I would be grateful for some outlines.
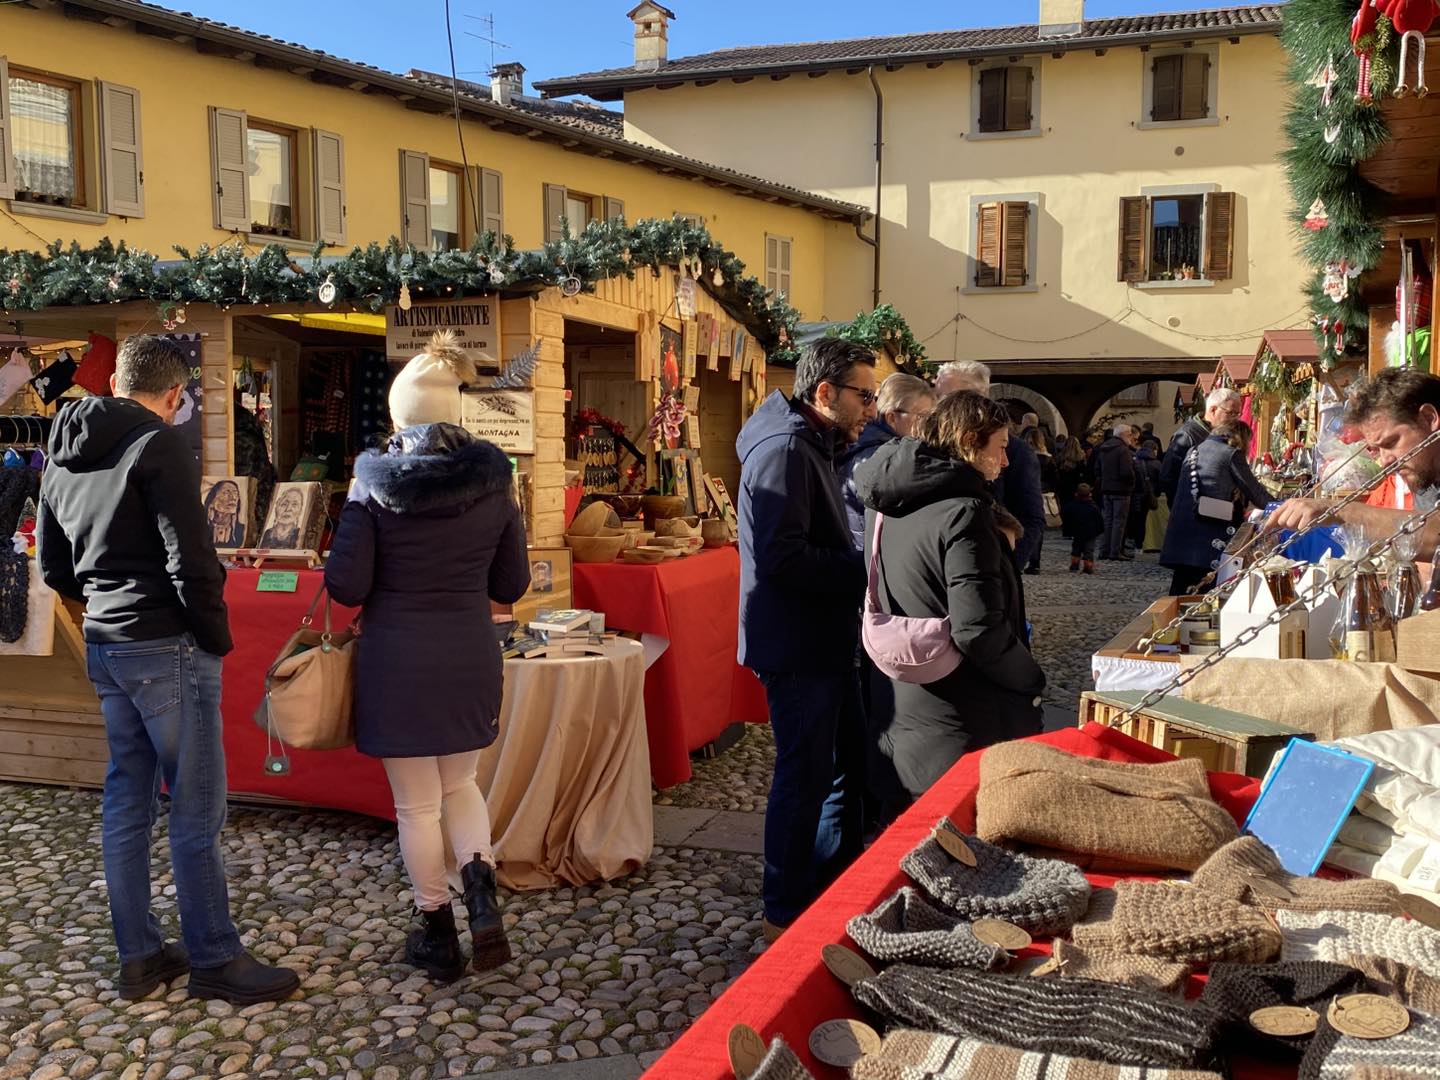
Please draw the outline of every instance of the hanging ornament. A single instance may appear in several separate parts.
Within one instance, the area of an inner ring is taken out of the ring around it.
[[[1338,138],[1342,130],[1342,125],[1338,122],[1328,126],[1324,129],[1323,134],[1324,139],[1327,144],[1333,144]]]
[[[107,281],[107,290],[113,293],[118,292],[121,283],[118,274],[112,274]]]
[[[327,305],[331,305],[336,301],[338,293],[338,289],[334,282],[334,278],[333,274],[329,274],[317,290],[317,296],[320,302]]]
[[[11,295],[18,295],[21,283],[18,277],[11,277],[8,283],[8,287]]]
[[[491,262],[489,270],[489,277],[491,282],[498,285],[503,284],[506,280],[506,275],[503,267],[499,263]]]
[[[1348,294],[1348,276],[1345,272],[1345,264],[1343,260],[1338,262],[1328,262],[1325,267],[1322,288],[1324,294],[1337,304],[1344,300]]]
[[[703,262],[698,254],[692,260],[692,268],[691,270],[692,276],[698,280],[703,272]]]
[[[1393,93],[1394,98],[1404,98],[1409,91],[1406,81],[1406,73],[1412,42],[1417,53],[1415,93],[1417,97],[1425,97],[1428,93],[1428,88],[1425,82],[1425,64],[1426,44],[1423,32],[1414,29],[1404,30],[1401,38],[1399,66],[1396,84]],[[1428,0],[1428,5],[1433,5],[1434,0]]]
[[[186,313],[184,307],[178,307],[175,309],[174,320],[175,323],[183,325],[186,321]]]
[[[412,301],[408,282],[402,282],[399,293],[398,304],[401,310],[410,310],[412,306]]]
[[[1380,13],[1369,0],[1363,0],[1352,21],[1350,35],[1352,49],[1358,60],[1358,72],[1355,101],[1369,104],[1373,100],[1370,83],[1371,66],[1376,43],[1376,29]]]
[[[1317,197],[1312,203],[1304,220],[1304,228],[1313,232],[1319,231],[1325,228],[1329,223],[1328,213],[1322,199]]]
[[[713,285],[718,288],[724,286],[724,277],[720,267],[717,264],[712,279]]]
[[[582,288],[582,282],[577,276],[570,274],[561,280],[560,287],[563,295],[567,297],[573,297],[579,294]]]
[[[630,248],[627,246],[621,251],[620,258],[623,264],[629,265],[632,260],[632,254]]]

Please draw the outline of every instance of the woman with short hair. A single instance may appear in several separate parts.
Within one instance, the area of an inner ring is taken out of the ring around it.
[[[858,491],[867,508],[867,561],[878,540],[878,603],[885,614],[949,619],[951,636],[963,659],[954,671],[933,683],[894,682],[894,719],[881,737],[881,750],[893,760],[898,776],[911,798],[918,797],[963,754],[1002,741],[1040,733],[1045,676],[1025,643],[1025,620],[1019,579],[1013,559],[1013,520],[995,505],[989,488],[1006,464],[1010,421],[1004,406],[974,392],[959,392],[944,396],[913,438],[898,439],[879,448],[857,477]]]
[[[863,548],[864,508],[855,489],[854,476],[856,469],[870,458],[880,446],[896,438],[913,434],[916,427],[934,408],[936,397],[935,389],[923,379],[906,373],[896,372],[887,377],[880,386],[875,418],[867,423],[858,440],[844,451],[839,460],[838,467],[848,519],[857,549]]]

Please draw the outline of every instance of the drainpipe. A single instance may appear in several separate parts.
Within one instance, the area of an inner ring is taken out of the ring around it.
[[[884,102],[883,95],[875,75],[874,66],[870,65],[866,70],[875,95],[875,209],[873,237],[867,237],[861,231],[861,223],[857,220],[855,227],[857,238],[873,248],[872,293],[872,308],[879,306],[881,294],[881,207],[883,168],[883,122]]]

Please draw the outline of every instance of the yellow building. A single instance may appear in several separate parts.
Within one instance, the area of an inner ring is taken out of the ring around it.
[[[665,55],[671,11],[647,0],[631,12],[636,34],[636,65],[542,82],[536,87],[552,98],[576,94],[623,103],[627,138],[765,175],[807,190],[878,209],[877,248],[830,245],[822,308],[845,315],[880,302],[896,303],[933,358],[985,360],[1049,421],[1081,426],[1114,394],[1169,376],[1189,382],[1224,353],[1251,351],[1264,328],[1302,325],[1305,307],[1285,177],[1277,159],[1285,103],[1279,5],[1266,4],[1215,11],[1086,20],[1082,0],[1040,0],[1041,24],[803,44],[753,46],[673,59]],[[1120,408],[1141,408],[1138,389]]]

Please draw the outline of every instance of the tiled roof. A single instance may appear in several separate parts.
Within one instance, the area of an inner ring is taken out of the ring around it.
[[[1266,4],[1210,10],[1086,20],[1077,33],[1042,37],[1036,24],[818,42],[740,47],[673,59],[652,71],[640,71],[632,67],[616,68],[538,82],[535,87],[550,96],[584,93],[603,100],[617,98],[624,89],[692,81],[713,77],[824,70],[844,67],[957,59],[1021,49],[1063,50],[1143,43],[1195,35],[1230,35],[1278,32],[1281,21],[1281,4]]]
[[[273,37],[140,0],[69,0],[58,9],[68,17],[116,25],[132,22],[152,35],[192,44],[199,51],[289,72],[325,84],[391,95],[413,108],[434,113],[451,111],[449,77],[408,77]],[[506,106],[490,101],[487,87],[461,82],[462,108],[495,129],[540,137],[574,151],[641,165],[666,174],[692,178],[750,197],[815,211],[832,219],[858,222],[871,214],[866,208],[623,139],[623,117],[595,106],[524,99]]]
[[[602,137],[623,139],[624,127],[623,114],[617,111],[581,102],[559,101],[520,96],[511,98],[509,107],[526,114],[576,127]],[[467,80],[455,80],[462,97],[489,102],[494,102],[490,85]],[[406,77],[449,92],[451,83],[450,76],[411,68]]]

